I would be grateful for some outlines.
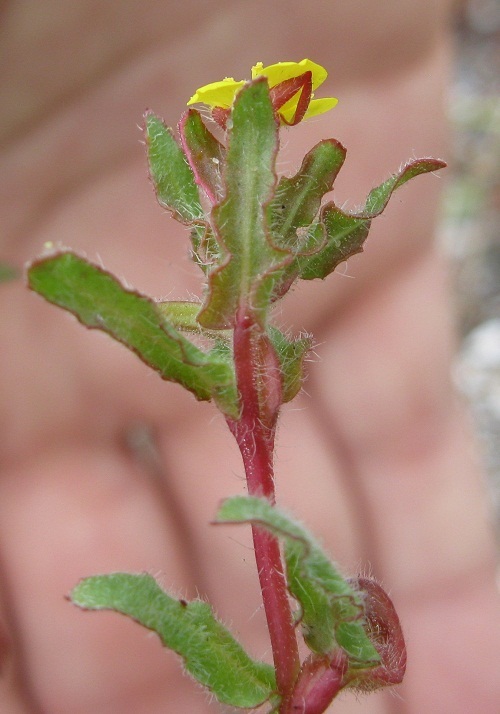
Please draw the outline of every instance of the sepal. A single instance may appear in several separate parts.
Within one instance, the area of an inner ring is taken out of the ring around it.
[[[225,148],[208,129],[204,123],[199,112],[191,109],[183,114],[179,123],[179,133],[183,149],[194,175],[197,184],[205,193],[212,205],[223,199],[223,180],[222,176],[225,160]]]

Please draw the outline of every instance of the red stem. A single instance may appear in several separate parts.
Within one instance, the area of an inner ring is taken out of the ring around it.
[[[261,331],[249,317],[243,315],[234,329],[234,358],[237,382],[241,401],[241,417],[237,420],[227,421],[241,451],[250,495],[264,497],[274,504],[275,498],[273,467],[273,453],[277,407],[269,411],[269,403],[262,404],[262,389],[259,395],[259,385],[266,381],[269,364],[263,350],[258,347],[263,338]],[[285,714],[300,667],[297,641],[278,540],[267,531],[257,526],[252,526],[255,555],[264,606],[270,637],[276,674],[278,691],[282,697],[281,714]],[[270,381],[276,378],[276,374],[270,376]]]

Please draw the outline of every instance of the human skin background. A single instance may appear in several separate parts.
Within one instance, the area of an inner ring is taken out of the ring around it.
[[[212,405],[200,404],[177,386],[164,383],[125,349],[40,300],[18,282],[0,287],[1,478],[0,483],[1,649],[0,714],[203,714],[220,710],[180,672],[179,662],[143,629],[116,614],[80,612],[63,598],[83,575],[121,570],[158,573],[161,583],[186,597],[206,596],[256,657],[271,657],[247,529],[209,526],[221,497],[244,492],[243,470],[235,444]],[[253,63],[310,58],[330,69],[330,79],[317,96],[339,96],[339,105],[330,114],[283,133],[282,171],[293,172],[305,151],[321,138],[334,135],[348,147],[348,158],[336,185],[336,202],[360,203],[369,189],[413,156],[449,157],[443,109],[450,60],[449,3],[442,0],[339,0],[335,2],[206,2],[160,3],[149,0],[102,3],[25,0],[1,4],[0,56],[2,258],[20,264],[41,251],[45,241],[71,246],[151,295],[177,299],[199,291],[199,271],[187,261],[188,237],[155,203],[137,127],[147,106],[174,125],[195,88],[229,74],[244,79]],[[422,176],[394,196],[386,216],[376,221],[364,255],[353,258],[325,282],[306,283],[284,302],[279,323],[314,332],[318,344],[304,395],[283,410],[277,448],[277,499],[310,526],[348,573],[371,570],[390,592],[405,626],[409,661],[406,680],[395,696],[381,693],[359,699],[347,694],[329,708],[339,714],[497,714],[500,699],[498,602],[494,584],[494,549],[480,472],[467,420],[449,384],[449,367],[455,344],[445,265],[432,244],[442,176]],[[140,423],[154,432],[158,450],[129,445]]]

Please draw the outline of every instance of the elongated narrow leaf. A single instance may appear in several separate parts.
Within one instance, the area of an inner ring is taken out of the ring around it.
[[[319,251],[311,255],[298,256],[290,270],[297,270],[299,277],[308,280],[318,278],[324,278],[334,270],[337,265],[363,250],[363,245],[368,235],[372,219],[381,214],[385,208],[394,191],[415,176],[443,168],[446,164],[442,161],[427,159],[421,159],[410,162],[397,173],[370,192],[363,210],[356,213],[348,213],[341,210],[332,202],[325,205],[321,212],[320,224],[312,226],[311,231],[318,231],[318,225],[323,227],[326,237],[326,243]]]
[[[323,196],[332,189],[334,181],[345,159],[346,150],[340,143],[333,139],[328,139],[320,142],[307,153],[298,172],[292,178],[282,177],[278,185],[275,196],[269,208],[273,237],[277,245],[290,249],[296,254],[302,250],[302,239],[296,234],[299,228],[308,227],[317,216]]]
[[[253,497],[234,497],[224,501],[217,515],[217,522],[250,522],[266,528],[284,540],[288,588],[301,607],[301,622],[306,643],[313,652],[320,654],[330,654],[338,643],[345,651],[352,666],[370,667],[379,664],[380,658],[365,629],[367,625],[364,611],[363,596],[344,578],[307,531],[282,512],[272,506],[267,500]]]
[[[163,379],[177,382],[193,393],[200,400],[214,399],[225,413],[233,416],[238,414],[236,387],[232,367],[228,360],[219,359],[211,353],[206,353],[194,345],[169,323],[152,300],[136,292],[125,289],[115,277],[101,268],[70,252],[65,252],[41,259],[32,264],[28,272],[29,287],[49,301],[71,312],[87,327],[102,330],[131,349],[147,364],[159,373]]]
[[[204,123],[198,111],[191,109],[184,114],[179,123],[179,132],[186,157],[194,174],[196,182],[205,192],[213,204],[222,199],[223,193],[222,171],[224,166],[225,156],[225,149],[209,130]]]
[[[236,98],[230,118],[224,180],[224,200],[212,210],[212,221],[222,257],[220,264],[209,272],[209,289],[199,320],[206,328],[225,329],[233,326],[238,308],[250,310],[263,322],[268,307],[278,272],[292,258],[287,252],[276,248],[271,241],[265,205],[271,200],[276,181],[274,168],[277,149],[278,126],[270,99],[268,85],[263,77],[245,86]]]
[[[81,608],[97,610],[108,609],[127,615],[158,634],[164,646],[174,651],[183,658],[186,669],[196,680],[209,689],[221,703],[237,707],[253,708],[268,700],[275,689],[274,669],[268,665],[251,659],[229,632],[215,617],[209,605],[201,601],[188,602],[171,597],[159,587],[154,578],[146,574],[139,575],[116,573],[108,575],[96,576],[84,579],[74,588],[70,596],[72,601]]]
[[[184,153],[174,137],[171,129],[165,126],[161,119],[153,114],[148,112],[145,116],[145,133],[150,174],[160,205],[170,210],[175,218],[183,223],[190,224],[194,221],[199,220],[203,221],[205,217],[201,205],[195,178]]]

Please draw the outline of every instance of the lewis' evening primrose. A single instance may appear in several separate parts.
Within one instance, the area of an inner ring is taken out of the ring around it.
[[[28,272],[29,286],[49,301],[73,313],[83,325],[103,331],[129,348],[164,380],[178,384],[200,401],[211,401],[221,413],[241,452],[249,493],[224,500],[213,523],[247,524],[252,530],[257,571],[269,633],[273,664],[253,659],[203,600],[184,601],[162,589],[151,575],[116,573],[85,578],[72,591],[71,600],[84,609],[110,609],[124,614],[158,634],[164,646],[179,655],[187,672],[224,706],[251,710],[265,705],[267,714],[322,714],[343,688],[367,691],[401,682],[406,668],[406,649],[399,621],[389,596],[370,578],[346,578],[301,525],[276,506],[273,463],[276,428],[281,406],[295,397],[302,387],[312,338],[275,324],[273,308],[299,280],[325,279],[342,262],[362,251],[373,219],[381,214],[395,190],[414,177],[444,167],[443,162],[430,159],[413,160],[369,193],[363,209],[348,213],[328,199],[347,152],[337,139],[325,139],[310,148],[294,176],[280,176],[276,165],[281,129],[333,109],[337,99],[313,97],[328,75],[324,68],[308,59],[253,67],[249,81],[227,78],[197,89],[188,105],[203,104],[212,110],[208,117],[192,106],[182,115],[176,133],[148,111],[144,126],[150,175],[160,205],[188,229],[192,258],[200,270],[200,298],[163,302],[130,289],[99,265],[69,250],[53,249],[31,264]],[[304,476],[314,489],[314,471]],[[145,561],[143,571],[151,571],[151,564]]]

